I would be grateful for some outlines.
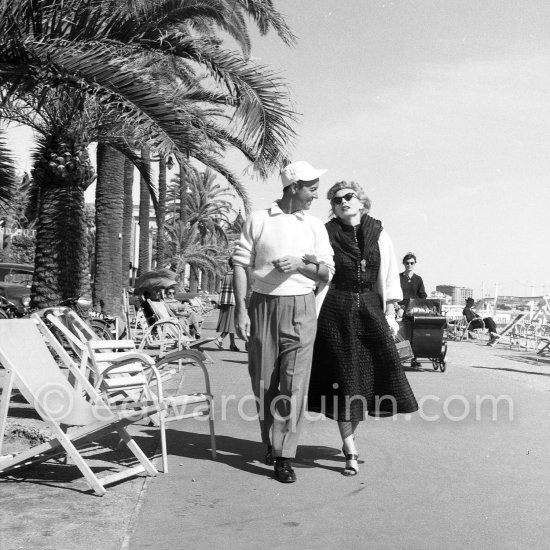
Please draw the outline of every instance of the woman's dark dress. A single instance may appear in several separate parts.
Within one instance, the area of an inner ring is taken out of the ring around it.
[[[391,331],[385,317],[380,298],[376,291],[376,282],[380,264],[380,254],[378,240],[382,229],[381,222],[365,215],[360,226],[353,227],[344,224],[338,219],[331,220],[326,225],[335,256],[335,274],[320,313],[314,351],[308,401],[308,410],[324,413],[329,418],[341,421],[359,421],[365,419],[365,414],[386,416],[398,413],[411,413],[419,408],[403,370]]]

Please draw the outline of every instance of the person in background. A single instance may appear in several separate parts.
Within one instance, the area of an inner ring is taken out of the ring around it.
[[[215,342],[219,349],[223,349],[223,340],[229,334],[231,351],[240,351],[235,342],[235,324],[234,320],[235,300],[233,289],[233,263],[230,257],[228,261],[229,268],[225,273],[221,284],[219,305],[220,311],[216,332],[222,333],[216,338]]]
[[[479,329],[488,328],[490,335],[490,339],[487,345],[492,346],[500,339],[500,334],[498,336],[496,324],[492,317],[486,317],[482,319],[473,309],[474,299],[470,297],[466,299],[466,304],[462,312],[469,324],[469,330],[474,329]]]
[[[138,301],[139,305],[142,309],[148,324],[151,325],[155,323],[156,317],[147,300],[158,301],[159,299],[159,293],[155,290],[146,289],[142,289],[137,293]]]
[[[422,278],[418,275],[414,273],[415,266],[417,262],[416,255],[412,252],[408,252],[403,258],[402,262],[404,266],[405,270],[399,274],[401,287],[403,294],[403,300],[399,302],[400,309],[397,313],[399,317],[403,318],[405,325],[403,329],[403,334],[407,339],[411,339],[411,326],[409,321],[405,318],[409,304],[412,299],[418,299],[425,300],[427,296]],[[412,368],[420,369],[421,365],[414,357],[411,363]]]
[[[234,269],[235,319],[237,335],[248,342],[249,371],[258,409],[262,441],[266,445],[265,464],[274,464],[274,478],[281,483],[296,482],[296,475],[292,465],[305,415],[306,401],[317,322],[314,290],[318,283],[329,281],[333,271],[332,251],[323,222],[307,213],[313,200],[317,198],[319,178],[326,170],[316,170],[307,162],[299,161],[287,165],[281,172],[284,195],[267,209],[255,212],[246,220],[233,256]],[[250,279],[252,290],[247,311],[245,301]]]
[[[415,254],[409,251],[403,258],[402,262],[404,266],[405,270],[399,274],[401,287],[403,294],[403,300],[398,303],[406,310],[411,298],[427,299],[427,295],[422,278],[418,275],[414,273],[415,266],[417,261]]]
[[[327,195],[335,215],[326,225],[334,255],[335,273],[319,314],[307,408],[337,421],[343,445],[342,450],[346,460],[342,475],[353,476],[358,473],[358,453],[355,440],[355,433],[360,421],[365,420],[365,415],[382,416],[416,412],[418,406],[403,369],[394,339],[397,328],[394,306],[402,297],[396,260],[392,241],[380,222],[369,215],[370,201],[357,183],[341,181],[331,187]]]
[[[175,295],[177,287],[173,286],[166,289],[166,295],[163,302],[165,303],[169,312],[174,316],[178,318],[184,318],[189,328],[189,333],[197,339],[201,338],[201,328],[203,320],[201,316],[197,313],[187,304],[185,304],[176,299]]]

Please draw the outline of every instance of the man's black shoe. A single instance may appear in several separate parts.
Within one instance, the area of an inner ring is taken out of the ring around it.
[[[277,458],[276,461],[274,471],[274,476],[276,480],[282,483],[292,483],[296,481],[296,475],[289,459],[285,458]]]
[[[271,466],[275,464],[275,460],[272,453],[273,450],[271,445],[268,445],[266,450],[264,463],[267,465]]]

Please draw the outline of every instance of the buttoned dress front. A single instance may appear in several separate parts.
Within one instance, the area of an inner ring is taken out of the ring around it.
[[[359,421],[364,419],[366,414],[387,416],[398,413],[410,413],[417,410],[418,406],[401,364],[392,333],[386,320],[380,293],[377,289],[377,283],[380,279],[381,252],[378,244],[382,230],[380,222],[366,216],[360,226],[348,226],[335,219],[326,224],[335,254],[335,275],[320,312],[313,359],[308,401],[308,409],[340,421]]]

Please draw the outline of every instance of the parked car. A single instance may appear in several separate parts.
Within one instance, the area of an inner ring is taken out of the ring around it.
[[[0,298],[0,312],[0,316],[17,317],[21,317],[30,311],[30,292],[34,270],[34,266],[29,264],[4,263],[0,263]]]

